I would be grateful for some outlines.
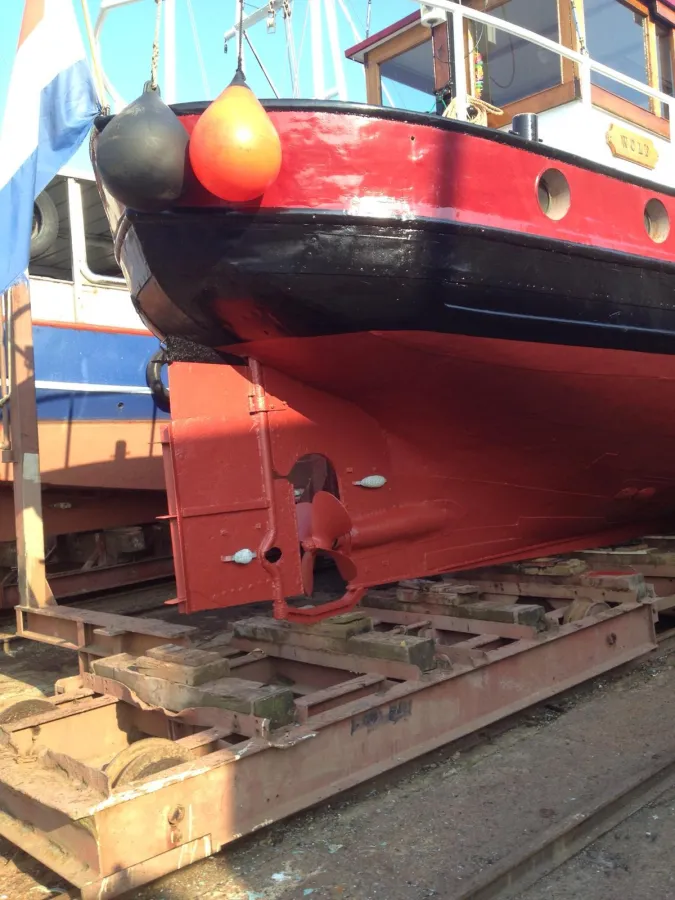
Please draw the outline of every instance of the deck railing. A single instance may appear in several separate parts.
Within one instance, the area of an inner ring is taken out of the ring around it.
[[[411,0],[421,6],[431,6],[445,11],[451,16],[452,26],[453,59],[462,61],[466,56],[464,37],[464,20],[488,25],[554,53],[577,64],[579,68],[580,100],[590,109],[592,102],[591,77],[594,72],[639,92],[666,105],[671,114],[675,98],[592,59],[588,53],[577,51],[527,29],[485,12],[463,5],[455,0]],[[468,91],[465,65],[454,65],[454,85],[456,101],[457,117],[466,121]]]

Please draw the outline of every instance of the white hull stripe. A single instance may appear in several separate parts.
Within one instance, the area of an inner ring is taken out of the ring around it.
[[[37,390],[43,390],[67,392],[107,394],[136,394],[149,395],[151,392],[147,386],[98,384],[66,382],[36,380],[35,385]]]

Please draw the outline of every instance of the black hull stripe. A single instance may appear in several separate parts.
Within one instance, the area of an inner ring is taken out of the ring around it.
[[[140,307],[162,334],[171,333],[178,309],[183,322],[177,335],[212,347],[289,336],[312,336],[373,331],[424,331],[661,353],[675,353],[675,266],[614,253],[582,252],[574,245],[454,223],[396,223],[392,226],[357,217],[301,213],[246,216],[218,211],[212,216],[201,211],[150,216],[134,214],[122,251],[128,263],[141,248],[147,263],[130,272]],[[145,309],[142,286],[149,267],[166,296]],[[228,320],[227,300],[235,301],[233,321]],[[242,300],[249,304],[250,314],[241,319]]]
[[[132,224],[165,223],[170,216],[182,220],[192,219],[202,221],[206,217],[223,219],[223,225],[239,223],[236,227],[243,227],[248,224],[278,224],[281,228],[290,223],[315,228],[319,221],[334,226],[353,226],[389,228],[393,231],[412,230],[433,231],[446,235],[461,234],[521,247],[529,247],[567,256],[579,256],[596,261],[652,270],[675,276],[675,261],[664,260],[560,239],[554,239],[526,232],[517,232],[479,224],[461,223],[429,217],[417,216],[413,218],[391,217],[387,219],[356,215],[340,210],[330,210],[301,208],[275,209],[261,209],[251,213],[230,209],[184,207],[160,214],[139,213],[130,209],[125,216]]]

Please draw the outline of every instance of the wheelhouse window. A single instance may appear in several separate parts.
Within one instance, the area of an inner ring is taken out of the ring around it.
[[[671,29],[657,23],[656,32],[658,63],[659,85],[662,92],[669,95],[673,95],[674,91],[673,64],[672,59],[673,33]],[[668,109],[664,104],[663,111],[664,118],[670,118]]]
[[[434,66],[432,41],[430,39],[380,63],[380,73],[383,105],[396,107],[421,112],[433,112],[436,104]]]
[[[653,17],[654,10],[658,15],[660,2],[651,7],[639,0],[583,0],[584,34],[587,48],[592,59],[628,76],[641,83],[669,94],[673,94],[672,29],[664,21]],[[594,105],[665,137],[670,135],[668,107],[636,89],[621,84],[613,79],[594,72],[592,78]]]
[[[448,25],[441,15],[440,21],[429,26],[422,25],[419,10],[346,51],[347,57],[365,65],[367,101],[372,104],[399,108],[428,113],[443,111],[443,97],[449,93],[450,71]]]
[[[560,84],[564,80],[560,56],[500,30],[496,22],[494,26],[472,23],[471,32],[474,46],[473,63],[475,69],[482,63],[483,71],[482,85],[478,77],[479,91],[483,99],[497,107],[506,107],[515,102],[550,89]],[[525,28],[557,42],[561,40],[559,18],[558,0],[493,0],[485,9],[497,18]],[[475,71],[471,74],[475,91],[477,78]],[[477,8],[483,9],[482,1]]]
[[[586,41],[592,59],[648,85],[650,84],[648,16],[640,11],[617,0],[584,0]],[[594,71],[592,75],[592,83],[645,109],[651,109],[648,96]]]

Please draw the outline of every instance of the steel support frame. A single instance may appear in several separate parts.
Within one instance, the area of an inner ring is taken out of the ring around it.
[[[190,637],[196,630],[193,626],[172,624],[156,619],[135,617],[55,605],[44,609],[21,606],[16,607],[17,636],[78,652],[80,673],[89,672],[92,658],[99,658],[125,652],[141,655],[153,647],[168,643],[188,645]]]
[[[164,578],[170,578],[173,574],[173,558],[155,557],[134,562],[104,566],[86,570],[82,569],[49,574],[49,583],[55,599],[73,598],[85,594],[133,585]],[[21,601],[18,585],[4,585],[0,584],[0,609],[9,609],[20,605]]]
[[[484,659],[425,674],[413,681],[373,680],[372,690],[364,695],[337,692],[328,705],[326,688],[304,697],[297,724],[218,749],[175,768],[104,798],[91,796],[78,785],[63,783],[50,795],[43,780],[26,778],[26,766],[17,766],[11,753],[0,756],[0,834],[80,888],[83,900],[114,897],[209,855],[242,835],[290,815],[577,684],[644,655],[656,648],[653,607],[648,602],[620,606],[601,614],[528,639],[515,640],[486,653]],[[0,729],[7,745],[28,729],[42,747],[63,739],[65,715],[70,739],[78,732],[106,743],[106,720],[113,729],[127,704],[106,696],[61,703],[58,710]]]

